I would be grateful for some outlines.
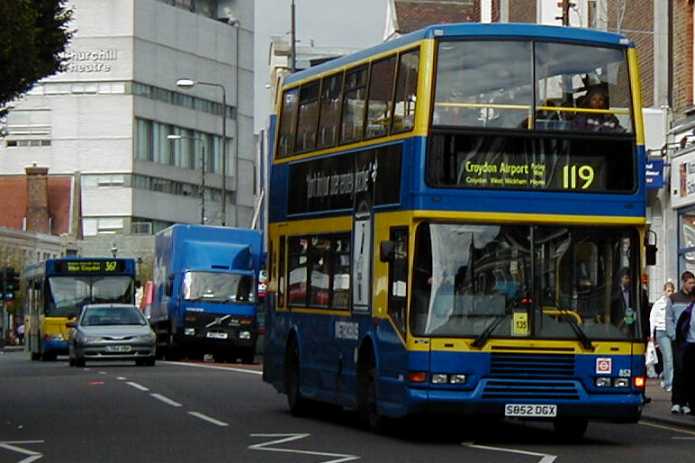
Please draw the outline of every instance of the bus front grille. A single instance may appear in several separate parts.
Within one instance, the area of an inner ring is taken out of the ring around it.
[[[490,377],[499,378],[542,379],[554,379],[575,378],[575,355],[533,354],[491,353]]]
[[[575,400],[579,400],[580,397],[574,382],[568,381],[520,381],[491,379],[486,382],[482,397],[485,399],[522,399]]]

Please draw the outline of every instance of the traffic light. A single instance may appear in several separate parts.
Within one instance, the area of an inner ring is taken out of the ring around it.
[[[1,299],[8,300],[14,300],[17,292],[19,292],[19,273],[15,271],[11,266],[4,268],[0,277],[2,278],[1,293]]]

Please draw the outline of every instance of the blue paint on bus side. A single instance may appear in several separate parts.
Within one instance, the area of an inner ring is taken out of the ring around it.
[[[469,212],[488,212],[562,215],[562,214],[596,216],[635,217],[643,217],[646,213],[646,189],[644,185],[646,156],[643,145],[637,146],[636,155],[637,189],[632,193],[583,193],[541,190],[535,191],[463,188],[448,188],[432,187],[426,184],[426,147],[427,139],[423,137],[414,137],[403,142],[403,156],[401,172],[401,201],[400,205],[386,207],[381,209],[420,210],[442,211],[465,210]],[[346,211],[329,211],[307,214],[288,215],[288,203],[294,199],[289,197],[289,177],[291,166],[312,160],[305,160],[291,163],[275,164],[271,170],[271,184],[274,190],[270,197],[270,223],[295,219],[299,220],[318,214],[322,216],[345,215]],[[355,151],[347,151],[333,156],[353,156]]]

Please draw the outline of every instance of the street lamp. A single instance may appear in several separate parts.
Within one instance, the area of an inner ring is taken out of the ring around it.
[[[201,210],[201,217],[200,221],[201,225],[205,225],[205,168],[206,164],[205,151],[205,145],[202,138],[198,137],[191,137],[179,135],[171,134],[167,135],[167,139],[174,141],[178,140],[187,139],[196,141],[201,142]]]
[[[176,84],[179,88],[186,89],[190,89],[197,85],[208,86],[219,88],[222,90],[222,226],[226,226],[226,179],[227,171],[226,167],[227,153],[226,121],[227,117],[226,113],[227,109],[226,100],[226,91],[224,85],[217,83],[198,81],[190,79],[178,79]],[[238,175],[237,167],[235,164],[235,179]]]

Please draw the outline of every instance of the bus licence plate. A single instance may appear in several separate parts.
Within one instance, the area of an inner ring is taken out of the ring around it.
[[[557,417],[557,406],[548,404],[505,404],[505,416],[512,417]]]
[[[228,338],[228,334],[223,332],[207,332],[206,336],[209,338],[222,339],[226,339]]]
[[[110,346],[106,346],[106,350],[109,352],[130,352],[131,350],[131,346],[129,345],[114,345]]]

